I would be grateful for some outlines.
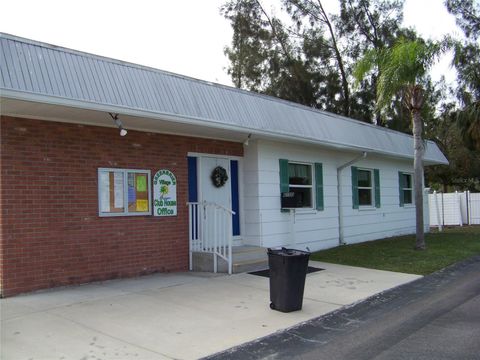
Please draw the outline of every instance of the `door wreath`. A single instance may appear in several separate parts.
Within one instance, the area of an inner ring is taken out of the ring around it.
[[[218,188],[224,186],[228,179],[228,175],[226,169],[220,166],[218,166],[212,171],[211,178],[212,182],[214,186]]]

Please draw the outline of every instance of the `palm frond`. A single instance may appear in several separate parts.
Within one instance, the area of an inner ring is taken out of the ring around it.
[[[354,87],[357,88],[360,84],[360,83],[372,69],[378,66],[378,60],[380,56],[379,52],[373,49],[366,52],[362,58],[355,64],[353,71],[353,76],[355,80]]]
[[[357,82],[360,82],[374,67],[378,68],[379,75],[377,85],[377,111],[389,106],[394,95],[399,93],[402,89],[414,87],[418,82],[422,78],[441,52],[445,51],[451,43],[446,40],[440,43],[425,42],[420,40],[413,41],[402,38],[391,48],[380,51],[375,51],[367,52],[365,56],[357,62],[354,72],[354,76]]]

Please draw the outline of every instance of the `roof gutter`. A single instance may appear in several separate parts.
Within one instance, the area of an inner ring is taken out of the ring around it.
[[[344,224],[343,217],[344,219],[343,210],[343,206],[342,202],[343,196],[341,184],[341,174],[342,170],[367,157],[367,152],[363,152],[362,154],[356,157],[350,161],[338,167],[337,168],[337,190],[338,202],[337,200],[338,206],[337,205],[338,213],[338,227],[339,241],[339,245],[345,245],[344,238]]]
[[[268,137],[274,139],[292,141],[298,141],[305,143],[324,146],[343,150],[362,151],[373,152],[382,155],[397,158],[412,160],[414,158],[409,154],[401,154],[381,149],[367,148],[361,146],[323,139],[315,139],[289,133],[283,133],[269,129],[244,127],[229,123],[223,123],[217,120],[196,117],[185,115],[173,114],[165,112],[157,112],[149,110],[135,109],[129,107],[116,104],[105,104],[82,100],[69,99],[52,95],[43,95],[22,91],[1,88],[1,97],[8,99],[38,102],[51,105],[56,105],[103,112],[113,112],[125,115],[148,118],[158,120],[174,121],[179,123],[209,127],[225,130],[245,132],[244,133]],[[440,161],[431,159],[432,164],[448,164],[448,160]],[[128,128],[132,130],[138,130],[133,127]],[[137,129],[141,131],[146,131],[146,129]]]

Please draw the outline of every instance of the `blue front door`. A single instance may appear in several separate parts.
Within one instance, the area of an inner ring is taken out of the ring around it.
[[[236,212],[232,217],[233,236],[237,236],[240,235],[240,219],[239,194],[238,171],[238,160],[230,160],[231,176],[231,189],[232,207],[232,211]]]
[[[200,200],[216,202],[231,209],[236,213],[232,216],[232,233],[234,237],[240,235],[240,222],[239,183],[238,179],[239,175],[238,160],[232,160],[229,161],[224,158],[214,158],[207,156],[200,159],[197,157],[188,157],[188,202],[197,202]],[[213,167],[219,164],[227,170],[229,178],[225,185],[230,189],[213,189],[211,184],[210,175]],[[201,176],[200,182],[199,175]]]

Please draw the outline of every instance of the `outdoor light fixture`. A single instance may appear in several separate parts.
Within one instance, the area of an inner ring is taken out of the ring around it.
[[[120,136],[122,136],[122,137],[127,135],[127,130],[124,128],[122,123],[120,119],[118,119],[118,114],[114,114],[110,113],[109,114],[112,118],[114,121],[115,125],[119,128],[120,132]]]
[[[246,146],[250,145],[249,144],[249,141],[252,135],[251,133],[250,133],[247,138],[244,142],[243,144]]]

